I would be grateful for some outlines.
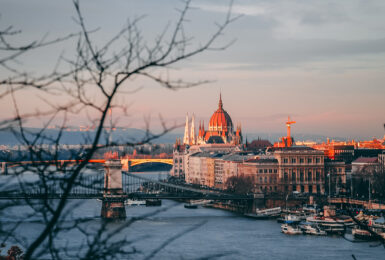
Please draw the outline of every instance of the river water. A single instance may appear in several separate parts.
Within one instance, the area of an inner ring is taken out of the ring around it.
[[[385,259],[385,248],[375,242],[353,243],[341,237],[292,236],[286,235],[280,232],[280,224],[273,220],[259,220],[249,219],[233,213],[221,210],[208,208],[186,209],[182,203],[168,200],[164,200],[161,207],[126,206],[127,220],[123,222],[110,223],[106,228],[107,232],[117,233],[116,241],[123,237],[130,242],[120,246],[129,249],[135,248],[135,254],[119,257],[130,259],[145,259],[151,255],[155,259],[353,259],[352,254],[358,259]],[[101,201],[93,200],[72,200],[66,208],[69,215],[65,217],[64,226],[79,218],[86,220],[84,225],[91,233],[99,228],[103,222],[100,218]],[[37,215],[31,218],[27,218],[19,224],[14,233],[16,237],[8,238],[8,242],[17,238],[20,244],[27,243],[39,233],[43,226]],[[59,246],[64,244],[68,247],[77,246],[83,247],[87,241],[85,236],[78,230],[72,230],[60,233],[55,242]],[[24,206],[14,208],[0,217],[2,227],[15,227],[15,216],[27,216],[31,210]],[[166,173],[153,172],[151,173],[137,173],[149,177],[158,178]],[[61,254],[62,258],[77,259],[76,255],[70,253],[67,255]],[[123,224],[129,224],[122,228]]]

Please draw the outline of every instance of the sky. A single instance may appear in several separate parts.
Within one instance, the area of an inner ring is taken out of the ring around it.
[[[227,27],[224,33],[214,45],[221,46],[235,40],[226,50],[204,52],[174,66],[166,72],[176,79],[191,80],[207,80],[211,83],[184,90],[170,91],[151,81],[140,79],[129,84],[142,89],[134,94],[119,97],[118,101],[129,105],[129,115],[125,116],[119,111],[114,111],[113,116],[120,119],[119,125],[131,127],[143,127],[144,118],[151,116],[154,120],[153,127],[157,128],[156,118],[160,114],[169,123],[183,124],[186,114],[195,114],[196,121],[205,120],[206,127],[211,115],[217,109],[218,99],[221,91],[225,110],[231,115],[234,124],[241,123],[244,132],[285,132],[285,123],[288,116],[297,122],[292,128],[292,133],[303,133],[359,139],[380,138],[384,137],[385,109],[385,0],[342,0],[336,1],[238,0],[232,5],[232,13],[241,17]],[[177,8],[184,6],[180,0],[136,0],[82,0],[81,5],[88,28],[99,28],[92,36],[95,43],[101,43],[120,30],[126,20],[145,15],[139,25],[148,43],[168,24],[174,24],[178,16]],[[13,39],[15,44],[43,37],[50,39],[78,31],[78,26],[74,21],[75,11],[71,1],[47,0],[2,0],[0,6],[0,20],[2,28],[11,25],[23,32]],[[193,36],[196,44],[202,42],[216,30],[215,23],[223,21],[228,10],[228,1],[201,0],[192,2],[193,7],[187,17],[186,34]],[[52,47],[37,50],[21,58],[19,64],[38,75],[52,69],[59,54],[71,55],[77,42],[70,40]],[[16,98],[22,111],[44,110],[45,106],[42,102],[39,93],[22,93]],[[15,114],[11,99],[3,99],[0,103],[0,120]],[[77,125],[89,123],[84,115],[73,115],[70,124]],[[0,68],[0,78],[8,77],[8,72]],[[62,97],[52,96],[50,101],[59,102]],[[30,125],[39,125],[39,119],[30,120]]]

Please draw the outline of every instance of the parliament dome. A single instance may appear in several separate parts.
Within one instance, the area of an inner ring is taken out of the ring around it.
[[[218,103],[218,108],[211,117],[209,123],[209,131],[217,131],[232,132],[233,128],[233,124],[231,118],[227,112],[223,109],[223,105],[222,100],[220,94],[219,105]]]

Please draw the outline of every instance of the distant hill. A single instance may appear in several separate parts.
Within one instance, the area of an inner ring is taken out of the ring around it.
[[[92,141],[96,133],[95,131],[84,131],[72,130],[70,131],[64,131],[60,139],[60,144],[74,145],[79,144],[91,144]],[[111,133],[111,137],[112,141],[116,142],[120,142],[139,141],[145,136],[145,131],[139,129],[131,128],[126,129],[117,129]],[[0,130],[0,145],[9,145],[9,146],[22,144],[21,143],[18,132],[15,133],[10,130]],[[36,128],[26,128],[26,135],[28,140],[32,141],[40,130]],[[44,132],[44,136],[49,138],[54,139],[58,136],[60,130],[54,129],[46,129]],[[105,144],[109,137],[109,133],[103,132],[100,140],[100,144]],[[168,138],[164,138],[163,140],[154,141],[154,143],[158,143],[169,142]],[[52,143],[52,141],[46,140],[38,144],[47,144]]]
[[[64,131],[60,140],[60,144],[74,145],[79,144],[90,144],[95,135],[95,131],[87,131],[87,132],[76,130],[69,131]],[[139,141],[146,135],[144,130],[133,128],[129,128],[125,129],[117,129],[113,131],[111,137],[113,141],[119,143]],[[286,135],[286,133],[244,133],[243,136],[245,142],[247,136],[248,142],[258,138],[266,139],[273,143],[279,140],[279,138]],[[15,135],[11,130],[0,130],[0,145],[5,145],[12,146],[21,144],[19,140]],[[160,144],[161,143],[174,143],[177,138],[183,138],[183,133],[176,132],[172,132],[152,141],[152,143]],[[326,136],[311,134],[295,134],[294,137],[296,141],[305,141],[309,140],[318,142],[322,142],[326,141]],[[45,136],[55,139],[59,132],[57,129],[46,129],[44,132]],[[27,128],[26,130],[28,139],[33,140],[34,136],[41,130],[36,128]],[[104,132],[101,139],[100,144],[104,144],[109,137],[109,133]],[[330,137],[331,139],[340,140],[345,140],[344,138],[334,137]],[[45,141],[47,145],[50,141]]]
[[[273,143],[278,141],[280,137],[285,136],[286,136],[286,133],[245,133],[247,134],[243,134],[244,142],[246,137],[247,137],[248,141],[251,141],[258,138],[258,137],[262,139],[266,139]],[[327,136],[319,135],[315,134],[297,133],[293,135],[295,141],[313,141],[319,143],[326,142]],[[330,140],[334,139],[335,140],[346,141],[346,138],[336,137],[329,136]]]

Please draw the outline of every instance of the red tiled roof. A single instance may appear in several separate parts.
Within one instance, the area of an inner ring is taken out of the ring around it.
[[[228,131],[232,129],[233,125],[231,118],[227,112],[223,109],[223,106],[221,96],[220,98],[218,108],[211,117],[209,123],[209,128],[212,127],[216,129],[219,129],[216,127],[221,127],[221,130]]]
[[[254,140],[249,144],[246,146],[249,148],[265,148],[273,145],[267,140],[262,140],[258,139],[260,140]]]
[[[377,163],[378,161],[378,157],[361,157],[352,162],[353,163]]]

